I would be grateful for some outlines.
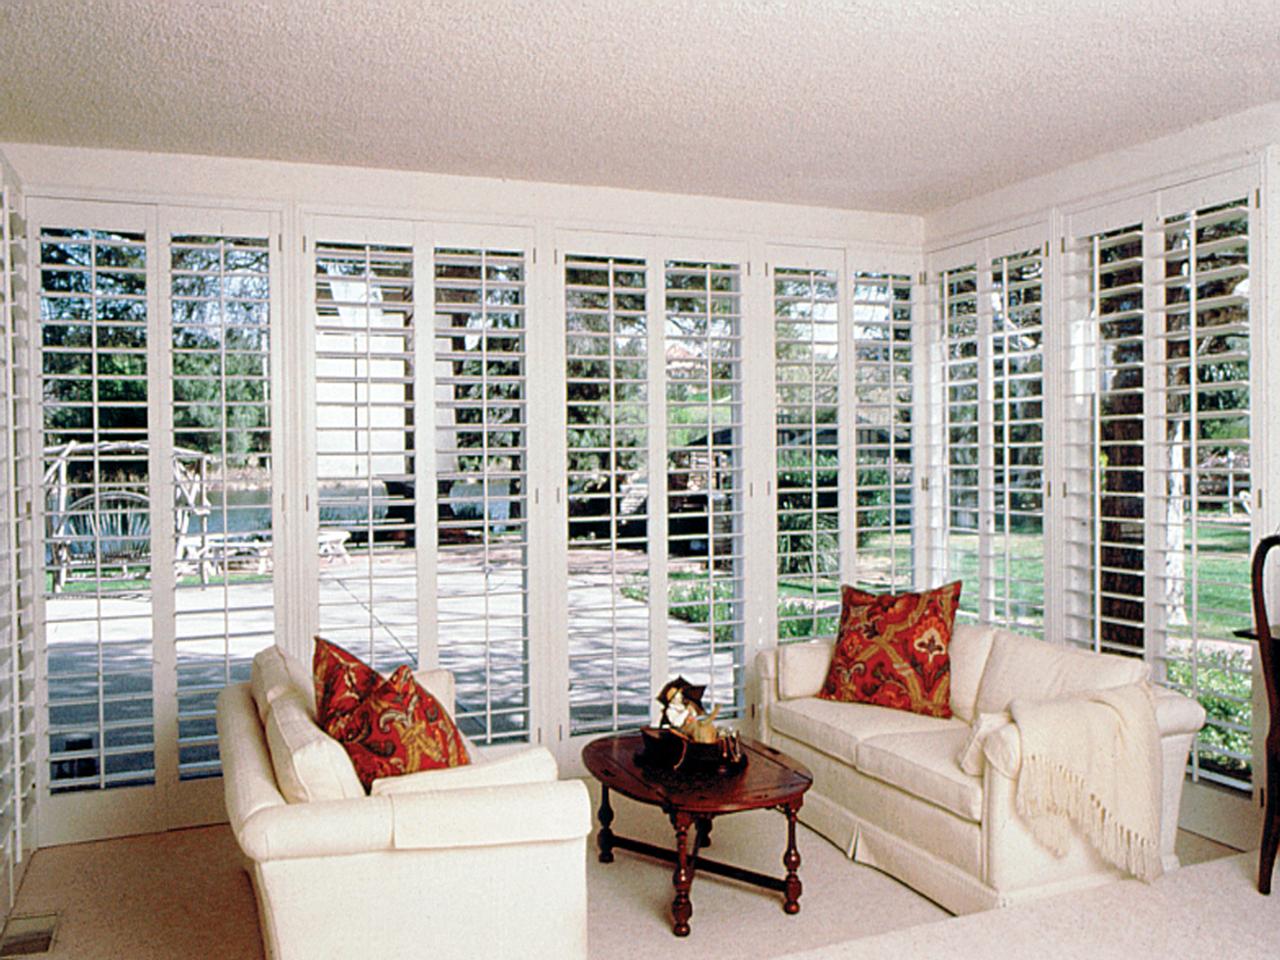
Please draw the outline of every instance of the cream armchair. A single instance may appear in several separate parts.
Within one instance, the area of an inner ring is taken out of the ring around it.
[[[288,803],[278,782],[263,721],[249,683],[226,688],[218,700],[217,718],[228,818],[252,873],[267,956],[276,960],[317,960],[363,956],[386,958],[586,957],[585,841],[592,825],[587,793],[582,781],[557,781],[555,761],[544,748],[525,748],[519,757],[431,774],[414,774],[374,795]]]

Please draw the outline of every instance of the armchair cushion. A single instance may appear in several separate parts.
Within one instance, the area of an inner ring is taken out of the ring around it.
[[[457,767],[427,770],[396,777],[380,778],[373,781],[370,793],[375,796],[478,787],[501,786],[526,783],[555,781],[558,775],[557,765],[553,756],[544,746],[527,747],[493,760],[482,760],[478,757],[475,763]]]
[[[291,689],[274,699],[266,720],[265,734],[277,783],[281,793],[289,803],[294,803],[362,797],[365,792],[346,752],[341,745],[323,732],[310,717],[305,700],[300,692]]]

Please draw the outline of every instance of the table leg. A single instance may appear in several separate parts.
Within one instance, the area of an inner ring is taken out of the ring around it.
[[[802,861],[796,843],[796,829],[798,805],[789,805],[786,810],[788,825],[788,837],[787,848],[783,858],[783,864],[787,871],[784,881],[784,912],[792,915],[798,913],[800,909],[799,901],[802,891],[802,885],[797,872]]]
[[[710,846],[711,842],[712,818],[708,817],[704,817],[697,820],[696,831],[696,840],[695,849],[704,849]]]
[[[601,788],[601,804],[598,811],[598,816],[600,827],[597,838],[597,842],[599,853],[599,863],[612,863],[614,859],[613,849],[614,845],[614,836],[611,826],[614,819],[614,814],[609,801],[609,789],[606,785]]]
[[[1267,739],[1267,789],[1263,831],[1259,859],[1258,892],[1267,896],[1271,893],[1272,879],[1277,853],[1280,848],[1280,727],[1273,718],[1273,730]]]
[[[677,865],[672,877],[675,894],[672,906],[673,932],[678,938],[689,935],[692,910],[690,895],[693,875],[687,843],[687,837],[691,819],[687,814],[679,813],[674,816]]]

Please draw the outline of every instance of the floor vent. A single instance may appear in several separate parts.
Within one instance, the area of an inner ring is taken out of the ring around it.
[[[11,917],[5,925],[0,936],[0,958],[30,956],[47,953],[53,946],[57,917],[56,913],[30,916]]]

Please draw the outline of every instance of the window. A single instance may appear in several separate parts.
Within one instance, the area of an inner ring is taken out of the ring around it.
[[[779,641],[835,636],[840,610],[841,549],[839,525],[840,407],[840,358],[839,283],[836,271],[778,267],[773,270],[777,516],[777,618]]]
[[[940,283],[945,353],[944,415],[945,455],[945,579],[965,581],[956,620],[973,621],[982,619],[982,596],[989,575],[983,564],[982,539],[982,501],[991,491],[983,485],[982,397],[977,267],[973,264],[944,272]]]
[[[649,400],[647,268],[644,259],[570,255],[564,260],[568,549],[568,640],[571,735],[618,730],[642,725],[649,717],[652,696],[649,593]]]

